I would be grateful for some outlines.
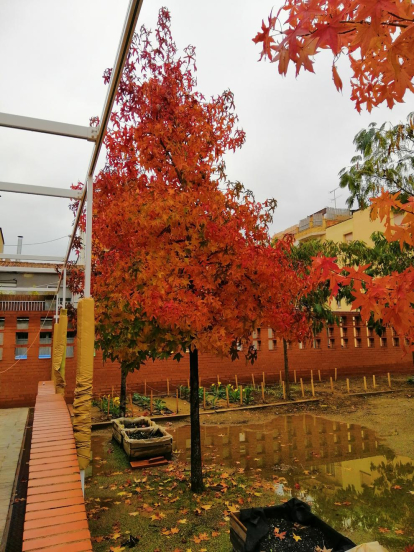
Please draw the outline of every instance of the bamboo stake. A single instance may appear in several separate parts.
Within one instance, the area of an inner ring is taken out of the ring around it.
[[[337,380],[337,368],[335,368],[335,383]]]
[[[255,379],[253,374],[251,375],[252,377],[252,384],[254,389],[256,389],[255,383]]]
[[[315,392],[313,379],[312,378],[311,383],[312,396],[315,397]]]
[[[364,390],[367,391],[367,383],[366,376],[363,377],[364,381]]]
[[[321,372],[319,369],[318,372],[319,382],[323,381],[321,379]]]
[[[217,383],[219,386],[220,383],[220,379],[218,374],[217,376]]]
[[[227,407],[228,409],[230,405],[229,400],[229,391],[227,385],[226,387],[226,395]]]
[[[265,378],[265,372],[261,373],[263,374],[263,385],[265,388],[266,383]]]
[[[150,415],[152,415],[153,409],[153,392],[151,388],[150,399]]]
[[[187,379],[187,388],[189,389],[190,388],[189,379]]]
[[[171,395],[170,394],[169,380],[167,377],[167,396]]]
[[[235,376],[235,385],[237,391],[238,388],[238,378],[236,374]]]
[[[305,397],[304,388],[303,382],[302,378],[300,378],[300,382],[301,388],[302,397]]]
[[[263,382],[261,382],[261,386],[262,396],[263,404],[265,401],[264,390],[264,386]]]
[[[144,384],[144,395],[147,396],[147,383],[145,379]]]
[[[286,400],[286,392],[285,381],[282,381],[282,387],[283,395],[283,399]]]
[[[349,395],[350,392],[350,385],[349,378],[346,379],[347,385],[347,391]]]
[[[332,393],[334,392],[333,379],[334,378],[330,377],[330,384]]]
[[[388,381],[388,385],[390,389],[391,387],[391,380],[390,373],[387,373]]]
[[[206,409],[206,391],[204,386],[203,391],[203,407],[205,411]]]
[[[112,386],[111,400],[112,398],[113,400],[114,392],[114,386]]]
[[[130,403],[131,412],[133,415],[133,405],[132,398],[132,394],[129,395]]]
[[[178,415],[179,410],[178,395],[178,387],[176,390],[176,412]]]
[[[297,383],[297,379],[296,370],[294,370],[294,383],[296,384]]]
[[[375,390],[376,386],[376,378],[374,374],[373,376],[373,387]]]
[[[243,402],[243,388],[240,384],[240,403],[242,406]]]
[[[311,372],[311,382],[313,382],[313,370],[309,371]]]
[[[280,384],[281,384],[283,380],[282,377],[282,371],[280,371]]]

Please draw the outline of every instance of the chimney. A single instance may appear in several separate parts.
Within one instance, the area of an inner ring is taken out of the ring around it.
[[[17,253],[19,256],[22,252],[22,248],[23,236],[18,236],[17,251]]]

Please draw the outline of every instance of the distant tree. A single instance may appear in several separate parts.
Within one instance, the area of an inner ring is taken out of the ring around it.
[[[351,159],[351,167],[340,170],[340,188],[348,188],[350,195],[346,203],[351,208],[356,201],[360,208],[366,209],[370,204],[369,199],[379,195],[383,188],[393,194],[400,192],[400,201],[406,201],[414,192],[414,112],[407,117],[407,123],[393,126],[387,122],[379,127],[375,123],[371,123],[368,128],[360,131],[355,137],[354,142],[358,154]]]

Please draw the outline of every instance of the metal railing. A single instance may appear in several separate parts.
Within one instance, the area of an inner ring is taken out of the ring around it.
[[[6,300],[4,301],[0,301],[0,311],[45,311],[46,309],[45,301],[20,301]]]

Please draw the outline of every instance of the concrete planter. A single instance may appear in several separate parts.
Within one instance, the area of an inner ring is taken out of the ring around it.
[[[140,429],[126,429],[121,431],[123,447],[126,453],[130,459],[145,459],[154,457],[163,456],[170,458],[172,454],[172,436],[166,432],[164,428],[157,426]]]
[[[125,429],[137,429],[153,427],[156,425],[150,418],[146,417],[139,417],[135,418],[117,418],[112,421],[112,431],[113,437],[118,443],[122,445],[122,440],[123,440],[121,432]]]

